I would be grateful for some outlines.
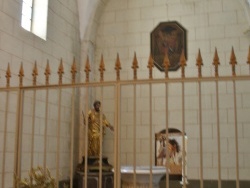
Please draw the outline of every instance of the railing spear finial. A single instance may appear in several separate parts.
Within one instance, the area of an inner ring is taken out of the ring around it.
[[[75,84],[75,80],[77,71],[75,59],[75,57],[74,57],[72,66],[71,67],[72,80],[72,84]]]
[[[10,87],[10,83],[11,73],[10,69],[10,65],[9,62],[7,68],[6,73],[6,77],[5,75],[6,79],[6,87]]]
[[[89,82],[89,72],[91,72],[89,61],[89,57],[87,55],[87,58],[84,71],[85,71],[86,75],[86,77],[85,81],[88,82]]]
[[[38,72],[37,67],[37,62],[35,61],[34,67],[32,72],[33,80],[33,85],[35,86],[36,85]]]
[[[119,55],[117,52],[117,57],[115,67],[117,79],[118,82],[120,79],[120,75],[121,65],[119,57]]]
[[[249,47],[248,54],[247,63],[249,66],[249,72],[250,70],[250,45]]]
[[[154,61],[152,57],[152,54],[150,54],[150,55],[147,67],[149,70],[149,79],[153,79],[153,73]]]
[[[59,85],[63,84],[62,83],[62,77],[64,73],[63,62],[62,61],[62,57],[60,63],[58,70],[59,80]]]
[[[103,53],[101,56],[100,67],[99,65],[100,76],[100,80],[101,82],[104,81],[104,76],[105,66],[103,58]]]
[[[166,53],[164,57],[163,66],[163,67],[165,71],[165,78],[166,78],[170,77],[168,76],[168,72],[170,65],[169,56],[168,58],[168,53]]]
[[[201,55],[200,49],[199,48],[198,55],[196,61],[197,63],[196,64],[198,68],[198,77],[201,78],[202,76],[202,71],[203,61]]]
[[[49,60],[47,60],[47,64],[46,67],[44,75],[45,73],[45,84],[48,85],[49,85],[49,77],[51,73],[49,64]]]
[[[219,75],[218,71],[218,67],[220,64],[218,55],[217,50],[217,48],[215,48],[215,52],[213,62],[214,67],[215,65],[215,77],[218,77]]]
[[[234,51],[234,48],[232,47],[231,55],[230,59],[230,63],[232,67],[232,75],[235,76],[236,76],[235,67],[237,63],[236,58]]]
[[[132,65],[131,69],[132,67],[133,71],[134,75],[133,73],[134,80],[137,80],[137,69],[139,68],[137,59],[136,54],[136,52],[134,52],[134,56]]]
[[[21,62],[20,68],[18,76],[19,76],[19,86],[22,87],[23,85],[24,69],[23,71],[23,63]]]
[[[185,72],[186,60],[184,52],[184,50],[183,48],[180,58],[181,73],[181,77],[184,78],[185,78]]]

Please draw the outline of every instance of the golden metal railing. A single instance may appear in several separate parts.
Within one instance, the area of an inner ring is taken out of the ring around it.
[[[41,87],[50,86],[50,76],[51,74],[49,62],[47,60],[47,63],[44,74],[45,76],[45,85],[38,85],[37,81],[38,71],[37,66],[37,62],[34,63],[34,67],[32,72],[33,82],[33,86],[25,86],[23,83],[23,79],[25,75],[24,72],[23,63],[21,63],[19,73],[18,75],[19,79],[19,87],[26,88],[30,87],[35,88],[35,86]],[[65,87],[72,85],[84,85],[84,83],[76,83],[76,75],[78,71],[77,70],[75,59],[73,61],[71,68],[71,83],[63,83],[62,80],[64,72],[63,61],[61,58],[59,65],[57,73],[58,73],[58,84],[53,84],[53,88],[56,85],[60,86]],[[198,71],[197,76],[199,78],[205,80],[211,79],[214,80],[214,78],[219,77],[219,66],[220,64],[217,49],[215,49],[213,62],[214,68],[214,73],[215,73],[214,77],[203,77],[202,74],[202,66],[203,66],[201,53],[199,49],[196,63]],[[120,72],[122,68],[121,63],[119,57],[118,53],[114,68],[116,72],[116,81],[125,82],[133,82],[140,79],[137,78],[138,64],[137,58],[135,53],[131,68],[133,69],[133,80],[121,80],[120,76]],[[3,90],[7,88],[15,88],[18,86],[10,86],[11,74],[10,65],[8,64],[5,77],[6,77],[6,86],[0,86],[0,89]],[[180,60],[181,74],[181,78],[186,80],[190,80],[190,78],[186,78],[185,73],[185,67],[187,66],[185,56],[183,51]],[[236,76],[236,71],[235,71],[237,64],[236,56],[232,47],[230,60],[229,64],[231,65],[232,71],[232,76]],[[177,81],[180,79],[173,78],[169,78],[169,71],[168,73],[169,61],[167,54],[164,59],[163,65],[165,72],[165,79],[169,81],[170,80]],[[104,60],[102,54],[99,67],[100,77],[100,82],[96,83],[101,84],[106,81],[104,79],[105,65]],[[154,80],[163,80],[161,79],[153,79],[153,73],[154,65],[153,60],[150,54],[147,67],[149,70],[149,76],[148,78],[154,82]],[[89,62],[89,58],[87,57],[84,70],[85,74],[85,83],[90,83],[89,76],[91,70]],[[250,66],[250,47],[246,63]],[[222,76],[221,79],[229,79],[230,76]],[[242,78],[242,76],[237,76],[236,80]],[[141,82],[145,80],[149,81],[146,79],[138,81]],[[192,80],[197,78],[195,76]]]
[[[215,49],[213,61],[214,71],[214,76],[208,77],[202,76],[202,70],[203,62],[200,50],[199,49],[196,61],[197,71],[197,77],[185,77],[186,60],[183,50],[180,60],[181,75],[180,78],[170,78],[168,70],[170,63],[167,55],[165,56],[163,64],[165,76],[164,78],[154,79],[153,74],[154,62],[150,54],[147,67],[149,71],[148,79],[139,79],[137,73],[139,68],[137,58],[135,52],[132,64],[133,76],[132,80],[121,80],[120,76],[120,72],[122,68],[118,53],[115,64],[116,80],[112,81],[105,81],[104,77],[105,73],[105,63],[102,55],[99,67],[100,79],[98,82],[91,82],[89,76],[91,69],[88,56],[85,65],[85,82],[77,82],[76,78],[77,70],[75,59],[73,61],[71,68],[71,83],[63,83],[63,76],[64,72],[63,61],[61,58],[58,70],[58,84],[50,84],[50,78],[51,72],[48,60],[44,73],[45,79],[45,84],[38,84],[37,79],[38,73],[37,62],[34,63],[34,67],[32,73],[32,86],[25,85],[23,80],[25,76],[22,62],[21,64],[18,76],[19,80],[18,86],[10,86],[11,74],[10,65],[8,64],[5,76],[6,80],[6,86],[0,86],[0,92],[6,92],[6,101],[9,101],[9,92],[14,91],[18,92],[18,106],[17,119],[16,156],[16,163],[14,171],[18,174],[20,170],[20,165],[21,129],[22,116],[23,98],[23,92],[29,90],[34,91],[33,96],[33,117],[32,121],[34,125],[34,117],[36,101],[36,90],[41,89],[46,89],[46,98],[45,103],[48,103],[48,91],[55,88],[59,91],[58,96],[59,100],[58,109],[58,124],[57,151],[60,151],[60,125],[61,113],[60,109],[61,95],[61,89],[66,88],[73,88],[72,107],[73,111],[72,115],[71,124],[75,124],[73,115],[76,113],[74,104],[75,96],[75,88],[85,87],[87,93],[90,86],[93,87],[115,86],[116,98],[115,102],[116,112],[115,121],[116,125],[120,125],[120,108],[121,86],[126,85],[133,85],[134,99],[133,110],[136,115],[136,84],[149,84],[150,90],[150,140],[153,140],[152,135],[152,84],[165,83],[166,92],[166,96],[168,96],[168,83],[181,83],[182,89],[182,116],[183,150],[183,156],[185,156],[185,143],[184,134],[186,129],[185,126],[185,83],[190,82],[194,82],[198,83],[199,113],[200,157],[200,187],[203,188],[203,150],[202,107],[201,82],[215,81],[216,87],[216,100],[217,126],[218,158],[218,187],[221,188],[221,159],[220,136],[219,91],[218,81],[232,81],[233,85],[234,107],[235,125],[236,164],[236,176],[237,188],[239,188],[239,165],[237,121],[236,90],[235,81],[246,80],[250,80],[250,75],[236,75],[237,60],[232,47],[229,65],[231,64],[232,74],[228,76],[219,76],[219,57],[216,49]],[[120,146],[120,127],[116,126],[114,138],[114,162],[115,178],[114,187],[120,187]],[[4,187],[6,154],[6,149],[7,143],[6,139],[7,131],[7,120],[9,105],[6,103],[5,110],[4,132],[3,145],[2,176],[2,187]],[[71,128],[71,148],[70,162],[71,181],[73,178],[74,169],[73,164],[73,135],[74,125]],[[134,159],[133,163],[136,167],[136,141],[135,137],[136,129],[136,121],[134,116],[134,134],[133,139],[134,147],[133,151],[134,155]],[[46,143],[47,136],[48,118],[48,106],[46,106],[44,138]],[[168,102],[168,97],[166,97],[166,130],[168,130]],[[46,155],[47,149],[44,145],[44,169],[46,166]],[[250,47],[249,49],[246,63],[250,66]],[[184,180],[183,183],[186,188],[186,171],[184,168],[183,173]],[[57,168],[59,168],[59,153],[57,153]],[[151,168],[153,164],[153,159],[151,154],[150,159]],[[33,155],[34,151],[34,146],[32,142],[31,150]],[[169,188],[168,176],[167,176],[166,187]],[[150,153],[153,153],[152,145],[150,145]],[[152,185],[152,167],[150,181]],[[87,133],[85,136],[85,143],[87,143]],[[59,177],[59,172],[57,169],[57,180]],[[86,112],[88,107],[88,102],[86,102]],[[33,156],[30,165],[33,166]],[[134,186],[136,179],[136,175],[134,175]],[[88,95],[86,95],[85,100],[88,101]],[[103,93],[101,89],[101,100]],[[31,134],[34,136],[34,129]],[[87,157],[84,158],[87,164]],[[85,188],[88,182],[85,181]],[[84,154],[87,155],[87,149]],[[85,179],[88,176],[86,172]],[[184,167],[186,162],[184,159]],[[102,179],[100,172],[100,179]],[[73,187],[72,180],[71,187]]]

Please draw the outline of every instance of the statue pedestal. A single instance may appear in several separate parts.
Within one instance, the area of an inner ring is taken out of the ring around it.
[[[99,185],[100,181],[101,181],[102,186],[100,187],[105,188],[113,188],[114,184],[114,177],[113,172],[102,172],[101,180],[100,179],[99,174],[99,172],[88,172],[87,175],[87,186],[86,188],[99,188]],[[80,173],[78,172],[76,176],[77,180],[77,184],[76,188],[85,188],[85,177],[85,173]]]
[[[77,188],[85,188],[85,173],[87,176],[87,188],[98,188],[99,186],[100,180],[103,188],[113,188],[113,184],[114,179],[113,172],[112,173],[113,166],[108,163],[108,158],[106,157],[102,157],[102,162],[101,171],[102,175],[101,176],[101,181],[100,179],[100,174],[99,176],[100,170],[100,162],[99,157],[89,156],[87,159],[87,172],[85,172],[85,158],[83,155],[82,160],[83,158],[82,163],[80,163],[77,167],[76,175],[77,181]]]
[[[91,156],[90,155],[87,159],[87,172],[99,172],[100,164],[100,162],[99,157]],[[113,166],[108,163],[108,158],[106,157],[102,157],[102,163],[101,170],[105,172],[112,172]],[[78,164],[77,168],[77,172],[85,172],[85,156],[83,156],[82,159],[82,163]]]

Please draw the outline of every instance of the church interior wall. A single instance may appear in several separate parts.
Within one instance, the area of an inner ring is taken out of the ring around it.
[[[48,61],[51,72],[50,83],[58,83],[58,76],[57,72],[61,61],[62,61],[65,74],[63,76],[63,82],[71,83],[71,76],[70,72],[74,57],[78,67],[80,64],[80,58],[81,46],[79,30],[79,22],[77,4],[76,0],[72,1],[50,0],[48,6],[48,15],[47,38],[48,39],[44,40],[25,30],[21,26],[22,0],[4,0],[0,2],[0,57],[1,61],[0,66],[0,87],[6,87],[6,72],[9,64],[11,75],[10,87],[19,85],[19,71],[23,65],[24,75],[23,86],[31,86],[33,80],[32,73],[36,62],[38,72],[37,81],[37,85],[45,85],[45,71]],[[27,172],[31,169],[31,156],[30,149],[33,144],[35,147],[33,162],[34,167],[43,164],[44,156],[44,145],[45,113],[46,90],[37,90],[35,103],[36,105],[35,110],[33,108],[34,101],[33,100],[34,95],[32,91],[24,92],[23,131],[21,166],[23,177],[27,176]],[[6,101],[7,97],[7,92],[1,92],[0,103],[0,112],[1,122],[7,121],[7,131],[6,138],[7,142],[5,168],[2,167],[3,161],[2,154],[4,147],[0,144],[1,155],[0,160],[1,166],[1,177],[5,177],[5,181],[4,187],[11,187],[13,183],[13,171],[15,163],[15,150],[16,138],[15,133],[17,129],[16,124],[17,117],[16,114],[18,106],[17,100],[18,92],[13,90],[8,96],[8,101]],[[61,97],[67,99],[62,101],[61,135],[62,134],[61,146],[65,146],[60,149],[61,155],[61,159],[59,164],[61,173],[59,179],[64,179],[69,176],[70,145],[69,132],[72,90],[65,89],[61,91]],[[55,177],[56,167],[56,146],[58,115],[58,90],[48,92],[49,99],[48,114],[48,130],[49,134],[46,159],[52,173]],[[35,133],[34,142],[32,143],[32,130],[31,126],[33,109],[35,111]],[[4,143],[4,122],[0,127],[1,143]],[[9,110],[5,117],[5,107],[8,102]],[[80,139],[76,129],[76,141]],[[77,152],[79,145],[75,146]],[[76,160],[76,164],[78,161],[78,155]],[[1,188],[3,181],[1,178]],[[75,105],[78,110],[79,106]],[[6,176],[2,176],[3,172]]]
[[[96,38],[95,67],[96,79],[99,79],[98,69],[103,54],[106,71],[105,80],[114,80],[116,76],[114,69],[118,53],[121,64],[121,80],[133,80],[132,64],[135,52],[139,63],[138,79],[148,78],[148,64],[150,52],[150,33],[160,22],[177,21],[187,30],[187,64],[185,71],[185,77],[196,77],[198,73],[196,62],[199,48],[203,59],[202,76],[214,76],[213,60],[215,51],[217,48],[220,62],[219,71],[219,76],[232,75],[229,64],[231,51],[233,46],[237,61],[236,75],[249,75],[249,69],[246,63],[249,45],[249,35],[245,33],[249,26],[244,9],[240,3],[232,0],[208,1],[155,1],[151,0],[121,1],[109,0],[105,7],[99,21]],[[216,134],[216,113],[215,84],[208,82],[202,86],[202,96],[204,135],[204,162],[205,170],[204,179],[217,179],[217,159]],[[219,83],[220,103],[221,143],[223,163],[222,175],[224,179],[233,179],[235,175],[235,157],[232,158],[234,133],[233,124],[233,104],[226,101],[232,101],[232,84],[227,82]],[[198,89],[196,83],[186,83],[185,88],[185,127],[188,138],[187,148],[188,152],[188,178],[195,179],[199,176],[199,134],[198,129],[199,120],[198,105]],[[137,89],[136,104],[137,102],[136,123],[136,161],[138,165],[150,165],[149,140],[149,86],[139,85]],[[133,123],[133,87],[123,87],[122,92],[121,106],[122,110],[121,121],[121,165],[133,165]],[[153,122],[153,132],[158,132],[165,128],[165,86],[160,84],[153,87],[153,110],[152,114]],[[169,84],[169,126],[180,129],[182,124],[181,109],[181,84]],[[243,144],[248,140],[249,136],[245,137],[248,126],[249,119],[247,114],[245,96],[249,96],[249,90],[244,83],[236,86],[240,93],[237,96],[240,120],[239,127],[240,149],[248,146]],[[249,167],[246,163],[247,151],[240,153],[240,177],[248,180]],[[112,152],[108,145],[112,144],[112,134],[105,136],[104,147],[104,153],[107,147],[106,153],[112,161]],[[164,78],[164,72],[160,72],[155,66],[153,73],[153,78]],[[180,70],[169,72],[169,78],[180,78],[181,74]],[[113,113],[106,104],[107,117],[112,118]],[[112,102],[112,97],[105,97],[104,101]],[[154,139],[151,144],[154,146]],[[101,94],[96,93],[97,97]]]
[[[249,35],[244,33],[249,27],[243,8],[237,1],[231,0],[182,1],[170,0],[166,1],[154,0],[110,0],[100,5],[90,19],[92,19],[84,38],[80,40],[77,1],[50,0],[48,16],[48,37],[45,41],[24,30],[20,27],[21,1],[5,0],[0,3],[1,22],[0,27],[0,86],[6,85],[5,74],[9,62],[12,75],[11,85],[18,85],[19,81],[18,75],[22,61],[25,75],[24,85],[32,84],[32,69],[36,60],[39,72],[38,83],[45,83],[44,72],[48,59],[52,72],[51,83],[58,83],[57,71],[62,57],[65,74],[62,82],[70,82],[71,78],[70,73],[71,65],[74,57],[81,70],[79,80],[84,81],[84,64],[88,54],[93,69],[91,75],[91,80],[99,80],[98,69],[102,53],[106,64],[105,80],[115,80],[114,64],[118,53],[121,61],[121,80],[132,79],[133,73],[131,67],[135,51],[138,59],[139,67],[138,78],[148,78],[148,70],[147,66],[150,52],[150,32],[161,22],[176,20],[188,30],[188,57],[186,71],[186,77],[197,76],[196,59],[199,47],[204,61],[203,76],[214,76],[214,69],[212,65],[215,47],[218,51],[221,65],[219,71],[220,75],[231,75],[231,70],[228,66],[232,47],[233,47],[238,61],[236,71],[238,75],[249,74],[249,68],[246,62],[249,45]],[[214,94],[215,88],[214,83],[207,83],[203,85],[202,104],[204,108],[203,118],[204,130],[204,150],[206,154],[204,158],[205,179],[217,179],[217,158],[216,141],[216,120],[215,116],[216,102]],[[219,86],[220,98],[220,117],[222,132],[222,139],[221,143],[223,162],[223,179],[235,179],[235,158],[231,156],[235,149],[232,143],[234,139],[232,103],[227,102],[232,99],[231,83],[221,82]],[[197,86],[194,82],[185,84],[186,132],[188,139],[188,178],[195,179],[199,176],[199,144],[198,121]],[[149,165],[149,144],[155,145],[149,139],[149,85],[138,85],[136,94],[137,114],[136,118],[137,128],[136,137],[137,165]],[[249,139],[249,102],[250,92],[247,85],[240,83],[237,87],[237,101],[239,120],[240,154],[240,178],[249,180],[249,167],[248,157],[250,152],[248,148]],[[122,113],[121,120],[121,165],[129,165],[133,163],[132,141],[133,137],[133,88],[129,86],[122,86],[122,92],[121,109]],[[10,95],[10,111],[8,115],[8,150],[7,154],[10,161],[6,166],[6,182],[10,183],[13,176],[13,168],[15,138],[14,134],[16,118],[15,113],[17,109],[17,92]],[[165,84],[153,85],[153,111],[152,115],[153,123],[153,132],[158,132],[164,128],[166,119],[165,114]],[[169,126],[181,129],[181,84],[169,84]],[[70,100],[64,100],[63,105],[62,125],[63,138],[61,146],[64,154],[60,163],[65,170],[65,174],[61,174],[61,178],[68,176],[68,166],[63,166],[65,161],[69,161],[69,131],[65,125],[69,125]],[[55,151],[57,115],[57,92],[51,91],[50,96],[49,114],[50,134],[50,151]],[[104,88],[103,105],[106,115],[114,126],[114,88]],[[37,92],[37,103],[41,108],[37,110],[36,121],[40,125],[44,125],[44,104],[46,91]],[[104,153],[113,163],[113,134],[107,131],[104,142]],[[32,104],[32,92],[26,92],[25,97],[24,109],[24,125],[31,121],[30,115]],[[41,158],[42,145],[38,145],[44,127],[40,126],[37,131],[37,142],[36,165]],[[24,151],[28,150],[31,131],[29,127],[24,127],[24,132],[28,139],[24,139]],[[92,89],[89,93],[91,101],[102,97],[100,89]],[[4,108],[6,93],[1,93],[0,118],[4,119]],[[24,152],[24,159],[22,166],[26,172],[29,168],[29,154]],[[164,78],[164,73],[154,67],[153,78]],[[48,164],[54,167],[55,152],[48,153]],[[179,78],[181,74],[180,70],[168,73],[170,78]],[[69,98],[73,92],[66,89],[62,91],[63,98]],[[84,100],[86,93],[81,91],[80,103],[82,107],[86,104]],[[75,108],[81,111],[81,106]],[[0,132],[3,136],[3,126]]]

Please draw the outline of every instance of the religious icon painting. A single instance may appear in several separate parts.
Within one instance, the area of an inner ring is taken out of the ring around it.
[[[187,44],[186,40],[187,36],[187,32],[186,30],[182,25],[175,21],[170,21],[172,22],[163,22],[158,25],[151,33],[151,51],[152,57],[154,61],[155,66],[161,71],[164,71],[164,59],[166,55],[167,54],[169,61],[170,64],[168,68],[169,71],[177,71],[180,66],[180,58],[183,50],[185,55],[185,59],[187,60]]]

